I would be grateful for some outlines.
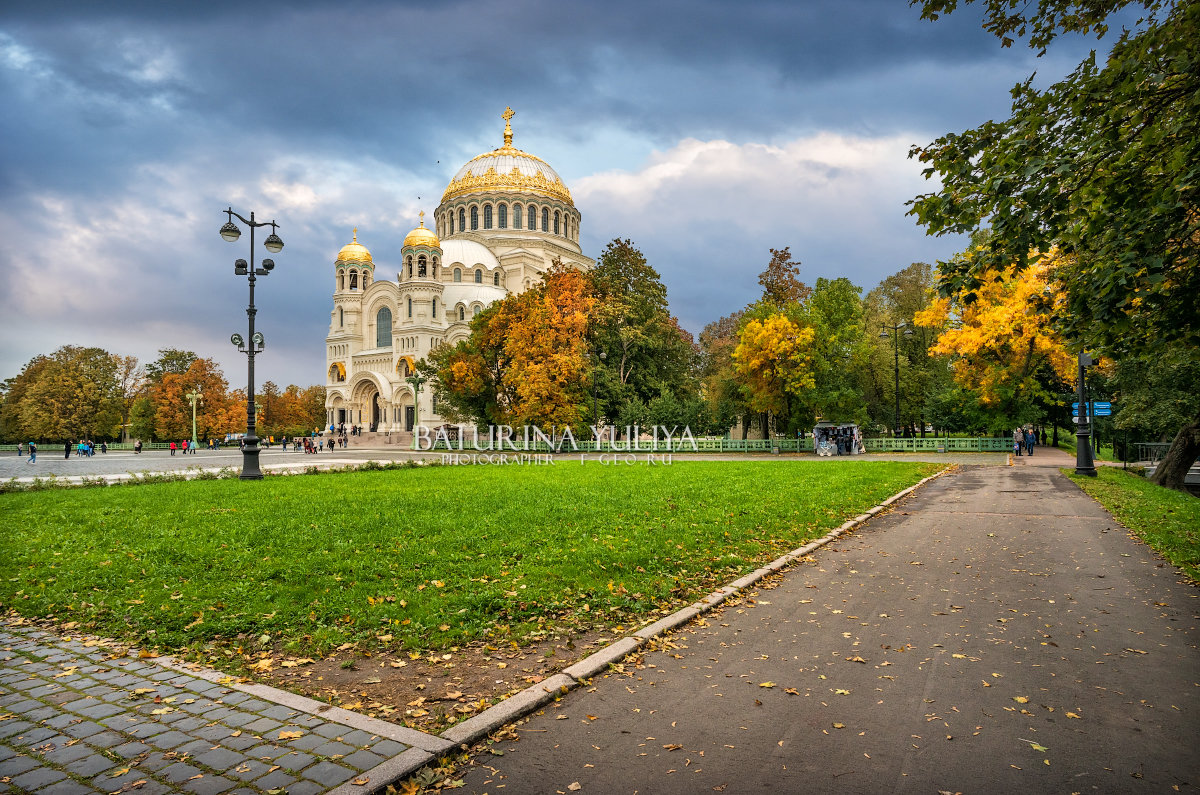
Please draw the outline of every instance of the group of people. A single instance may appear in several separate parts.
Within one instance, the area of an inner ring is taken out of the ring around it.
[[[1029,425],[1016,428],[1013,432],[1013,453],[1020,457],[1023,453],[1032,457],[1033,449],[1038,440],[1038,433]],[[1043,430],[1043,436],[1042,443],[1045,444],[1045,433]]]
[[[332,452],[338,447],[345,448],[348,444],[348,438],[344,435],[337,437],[330,436],[323,440],[315,437],[296,437],[291,439],[292,449],[298,452],[302,447],[305,454],[315,454],[320,452],[322,448]],[[285,437],[283,441],[283,448],[285,452],[288,448],[289,440]]]
[[[185,440],[178,443],[171,441],[169,447],[170,455],[176,455],[177,450],[185,454],[196,454],[197,444],[194,440]]]

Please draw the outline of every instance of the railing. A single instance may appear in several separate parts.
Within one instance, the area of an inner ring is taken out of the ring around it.
[[[1012,442],[1005,438],[979,437],[961,438],[957,437],[945,438],[932,437],[920,438],[898,438],[870,438],[864,440],[864,445],[868,451],[877,452],[1007,452],[1012,448]]]
[[[1136,443],[1135,447],[1137,451],[1137,455],[1136,460],[1140,462],[1147,462],[1154,464],[1160,461],[1170,447],[1172,443]]]

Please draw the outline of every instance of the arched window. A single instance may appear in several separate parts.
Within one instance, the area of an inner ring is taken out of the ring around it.
[[[338,323],[339,327],[344,327],[344,310],[341,306],[338,309]]]
[[[454,215],[452,211],[448,215],[448,222],[449,234],[453,235],[454,231]]]
[[[453,281],[456,283],[461,282],[461,269],[455,268],[453,271]]]
[[[392,315],[388,307],[383,307],[378,311],[376,321],[376,348],[387,348],[392,346]]]
[[[459,231],[466,231],[465,209],[460,208],[458,213],[459,221]]]
[[[438,279],[438,261],[437,257],[432,257],[432,274],[433,278]]]
[[[417,273],[418,277],[426,277],[427,273],[427,263],[425,255],[418,256],[418,262]]]
[[[465,320],[465,309],[461,305],[458,309],[458,320],[461,321]]]
[[[493,218],[492,206],[489,204],[484,206],[484,229],[491,229]]]
[[[338,285],[337,290],[341,291],[345,289],[345,275],[344,271],[338,271]]]
[[[537,231],[537,208],[533,205],[529,205],[527,208],[527,229],[530,231]]]
[[[411,319],[413,316],[413,303],[411,297],[407,299],[407,317]]]
[[[544,233],[549,231],[549,212],[548,208],[542,208],[542,212],[541,229]]]
[[[435,296],[432,300],[432,317],[435,318],[437,317],[437,299]]]
[[[501,229],[507,229],[507,205],[501,203],[498,207],[498,227]]]
[[[472,316],[475,317],[479,315],[481,310],[479,306],[475,306],[473,309]]]
[[[478,269],[474,273],[474,283],[482,283],[482,271]]]
[[[349,290],[357,290],[358,286],[358,276],[357,271],[351,269],[350,273],[350,277]]]
[[[363,287],[364,291],[370,284],[371,280],[371,273],[367,271],[363,271]]]
[[[407,274],[408,278],[413,278],[413,259],[410,254],[407,258]]]
[[[553,230],[555,234],[559,234],[560,228],[560,213],[556,210],[554,214]]]
[[[496,287],[500,285],[500,273],[497,271],[493,276],[493,283]]]
[[[473,231],[478,230],[479,226],[479,221],[478,206],[471,206],[471,230]]]
[[[513,207],[513,229],[522,229],[522,206],[516,203]]]

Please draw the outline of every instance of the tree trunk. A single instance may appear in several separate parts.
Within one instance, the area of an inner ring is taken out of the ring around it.
[[[1185,478],[1190,468],[1200,454],[1200,417],[1196,417],[1192,422],[1180,429],[1171,446],[1159,463],[1151,480],[1159,485],[1186,492]]]

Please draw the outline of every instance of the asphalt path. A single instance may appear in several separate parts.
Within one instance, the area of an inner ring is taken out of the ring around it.
[[[540,711],[459,772],[469,793],[859,793],[1170,792],[1200,785],[1200,653],[1197,648],[1198,592],[1057,471],[1068,459],[1056,454],[1015,461],[1012,467],[968,467],[938,480],[777,578],[775,583],[686,627],[659,646]]]

